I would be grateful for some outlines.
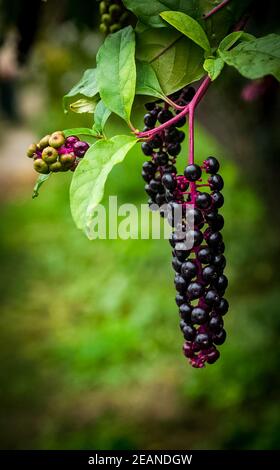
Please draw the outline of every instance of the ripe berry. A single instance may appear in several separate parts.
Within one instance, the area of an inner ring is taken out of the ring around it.
[[[217,273],[214,266],[209,265],[209,266],[204,267],[202,271],[202,276],[203,280],[207,283],[211,282],[216,279],[217,279]]]
[[[189,260],[189,261],[184,262],[181,267],[181,273],[183,277],[187,280],[191,280],[192,278],[196,276],[197,272],[197,267],[195,263]]]
[[[221,330],[223,326],[223,320],[221,316],[217,315],[212,315],[209,321],[209,327],[212,331],[217,332]]]
[[[228,312],[229,306],[228,301],[225,299],[223,298],[222,297],[215,307],[215,311],[220,314],[223,315],[224,315]]]
[[[143,169],[141,173],[143,180],[144,178],[144,181],[148,183],[152,178],[152,176],[148,174],[147,174]]]
[[[155,106],[155,102],[149,102],[145,104],[145,108],[149,111],[153,110]]]
[[[170,144],[168,145],[167,148],[168,153],[172,156],[176,156],[179,155],[179,154],[181,150],[181,145],[177,142],[178,143]]]
[[[62,146],[65,142],[65,137],[63,133],[64,132],[58,131],[52,134],[49,139],[49,146],[53,147],[54,148],[58,148]]]
[[[226,276],[225,275],[221,275],[216,279],[214,280],[213,284],[217,290],[219,292],[223,291],[224,292],[228,285],[228,280]]]
[[[195,202],[196,206],[202,209],[206,209],[210,207],[212,202],[211,197],[208,193],[204,192],[202,192],[197,194]]]
[[[57,160],[58,154],[57,150],[50,146],[45,148],[44,149],[42,153],[42,158],[47,164],[53,163]]]
[[[208,314],[206,310],[200,307],[194,307],[191,313],[191,319],[194,324],[198,324],[200,325],[206,323],[208,319]]]
[[[167,109],[164,109],[160,111],[158,115],[158,119],[159,123],[163,124],[164,123],[168,121],[173,118],[173,116],[172,112]]]
[[[189,247],[190,246],[200,246],[203,240],[203,234],[200,230],[196,229],[194,230],[189,230],[186,234],[186,239]]]
[[[202,222],[203,224],[203,217],[202,213],[199,209],[195,208],[188,208],[186,214],[186,221],[188,224],[192,224],[192,223],[197,226],[199,226]]]
[[[224,185],[223,178],[218,174],[213,174],[215,175],[211,175],[211,176],[208,180],[209,185],[212,190],[216,190],[219,191],[223,189]]]
[[[185,137],[185,133],[183,131],[179,131],[178,133],[178,137],[177,141],[180,143],[182,143],[184,141]]]
[[[204,163],[206,170],[207,173],[214,174],[218,172],[220,166],[218,160],[214,157],[208,157],[204,162]]]
[[[195,94],[195,89],[191,86],[186,89],[184,89],[182,95],[182,99],[186,101],[187,102],[191,101]]]
[[[204,333],[200,333],[196,335],[195,343],[202,349],[208,349],[211,344],[210,338],[208,334]]]
[[[179,273],[181,272],[181,268],[182,264],[176,257],[173,257],[172,262],[172,266],[175,271]]]
[[[180,118],[176,123],[176,127],[180,128],[184,126],[186,123],[186,117],[184,116]]]
[[[216,208],[221,208],[223,206],[224,202],[224,198],[221,192],[216,191],[211,194],[213,202],[213,207]]]
[[[214,256],[212,262],[218,272],[223,271],[226,265],[226,259],[223,254],[218,254]]]
[[[187,341],[193,341],[195,339],[196,335],[196,329],[193,327],[189,325],[186,325],[182,330],[184,337]]]
[[[219,359],[220,355],[219,351],[216,348],[211,351],[211,352],[207,354],[207,363],[212,364],[214,363]]]
[[[192,300],[197,299],[203,295],[204,290],[203,285],[197,282],[192,282],[188,287],[187,291],[188,297]]]
[[[168,153],[162,152],[157,154],[155,160],[156,158],[156,163],[161,166],[166,165],[168,162],[169,158],[167,154]]]
[[[207,305],[212,306],[218,303],[220,299],[218,294],[216,290],[212,289],[210,289],[205,293],[204,298],[205,302]]]
[[[184,171],[184,175],[188,180],[193,182],[198,180],[201,176],[202,172],[200,167],[199,166],[195,164],[191,164],[186,167]]]
[[[155,198],[155,200],[158,205],[159,206],[163,206],[161,205],[165,204],[166,200],[165,198],[165,194],[161,193],[158,193]]]
[[[197,257],[200,262],[204,264],[210,263],[212,259],[212,255],[211,251],[208,247],[204,247],[199,250],[197,254]]]
[[[141,146],[142,152],[147,156],[149,156],[153,154],[153,149],[151,145],[147,142],[143,142]]]
[[[155,197],[156,192],[153,190],[151,188],[149,184],[146,184],[145,186],[145,190],[148,195],[153,198],[154,197]]]
[[[79,138],[76,136],[71,136],[67,137],[64,144],[66,148],[70,148],[72,149],[75,143],[79,141]]]
[[[160,148],[162,144],[162,140],[160,136],[158,134],[154,136],[152,140],[149,141],[150,146],[154,149],[156,149]]]
[[[149,161],[147,162],[145,162],[142,167],[143,171],[147,174],[154,176],[156,169],[155,164],[154,166],[153,162]]]
[[[186,290],[187,286],[186,282],[184,278],[178,274],[176,274],[175,277],[174,281],[176,290],[179,292],[184,292]]]
[[[177,181],[176,180],[172,175],[172,174],[167,173],[162,176],[162,183],[165,187],[166,188],[170,190],[174,190],[175,189],[177,185]]]
[[[150,188],[155,192],[160,192],[160,191],[162,187],[162,186],[161,182],[154,179],[153,178],[150,182]]]
[[[183,295],[178,293],[175,298],[176,304],[179,306],[183,305],[181,304],[187,303],[187,299],[186,296]]]
[[[192,307],[187,302],[180,305],[179,310],[182,320],[183,318],[186,322],[190,322],[191,320]]]
[[[224,219],[222,215],[217,213],[214,211],[212,212],[211,212],[206,215],[206,219],[209,224],[209,225],[213,231],[218,231],[222,229],[224,225]]]
[[[221,331],[213,335],[212,336],[212,341],[217,345],[221,345],[225,342],[226,336],[226,332],[223,328]]]
[[[89,146],[87,142],[79,141],[75,143],[73,147],[74,152],[77,157],[82,158],[85,154],[89,148]]]
[[[151,114],[152,113],[147,113],[146,115],[145,113],[144,120],[144,124],[149,127],[152,128],[155,126],[156,122],[156,117]]]
[[[210,248],[214,248],[218,246],[221,242],[222,244],[222,236],[220,232],[206,232],[208,233],[204,233],[205,238]]]

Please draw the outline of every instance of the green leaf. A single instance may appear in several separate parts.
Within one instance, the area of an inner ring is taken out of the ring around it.
[[[205,70],[208,74],[212,81],[214,81],[220,74],[224,66],[224,60],[218,57],[219,58],[209,58],[205,60],[203,66]]]
[[[152,65],[146,62],[137,61],[136,63],[137,71],[136,94],[141,95],[146,95],[165,99],[165,96]]]
[[[96,136],[96,132],[90,128],[71,128],[69,129],[63,130],[65,137],[68,137],[73,135],[77,136],[81,135],[86,136],[92,136],[92,137]]]
[[[257,39],[252,35],[243,31],[237,31],[231,33],[224,38],[219,45],[218,49],[218,53],[220,51],[226,51],[232,47],[233,47],[235,43],[240,40],[247,41],[255,39]]]
[[[164,11],[160,15],[163,19],[198,45],[206,51],[209,52],[211,48],[209,41],[205,32],[198,22],[191,17],[181,12]]]
[[[85,98],[91,98],[91,101],[98,101],[98,92],[99,92],[97,83],[96,74],[96,69],[87,69],[84,73],[80,81],[64,96],[63,101],[64,109],[66,112],[71,108],[71,104]]]
[[[150,28],[143,33],[137,34],[137,45],[136,56],[140,61],[147,62],[152,65],[164,94],[168,95],[180,89],[190,83],[201,78],[204,74],[203,66],[204,56],[204,51],[192,41],[175,30],[170,28],[164,28],[158,29]]]
[[[280,81],[280,36],[275,34],[269,34],[267,36],[246,42],[243,42],[229,51],[219,51],[220,55],[227,64],[236,68],[240,74],[249,79],[256,79],[268,75],[272,75]]]
[[[41,187],[44,183],[51,175],[51,173],[47,173],[49,174],[40,174],[38,177],[33,189],[32,199],[33,197],[33,199],[39,196],[39,191]]]
[[[93,130],[97,133],[102,134],[105,125],[111,113],[111,112],[105,105],[102,100],[97,104],[94,115],[94,123]]]
[[[87,152],[85,156],[78,166],[74,173],[70,189],[70,201],[72,216],[78,228],[83,230],[89,238],[90,234],[90,227],[93,211],[102,199],[104,192],[104,187],[108,176],[114,165],[123,161],[130,149],[134,146],[137,141],[135,137],[120,135],[108,140],[103,139],[95,143]]]
[[[97,55],[97,80],[101,97],[106,107],[128,122],[130,121],[130,114],[135,94],[136,78],[135,51],[135,33],[130,25],[114,34],[109,35],[106,39],[104,43],[100,48]]]
[[[81,114],[82,113],[90,113],[90,114],[94,113],[96,106],[98,101],[94,98],[82,98],[74,102],[69,105],[69,109],[73,112]]]

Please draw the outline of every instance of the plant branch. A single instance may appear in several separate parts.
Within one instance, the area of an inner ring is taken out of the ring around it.
[[[137,137],[142,138],[146,138],[150,139],[155,135],[167,128],[173,125],[176,125],[177,121],[178,121],[188,113],[191,107],[193,108],[193,111],[202,98],[206,92],[212,80],[207,76],[203,81],[197,91],[190,103],[184,107],[181,112],[165,123],[155,128],[148,131],[142,132],[136,132]]]
[[[205,20],[207,19],[224,7],[231,1],[229,0],[223,0],[220,4],[215,7],[203,16]]]

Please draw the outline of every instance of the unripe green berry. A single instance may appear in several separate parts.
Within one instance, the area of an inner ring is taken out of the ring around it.
[[[99,27],[99,29],[102,34],[106,34],[108,31],[108,30],[107,26],[103,23],[101,23]]]
[[[47,135],[41,139],[38,144],[39,149],[42,150],[50,145],[49,144],[50,135]]]
[[[105,13],[106,13],[107,9],[107,6],[105,1],[101,1],[99,6],[99,10],[101,15]]]
[[[55,162],[51,164],[50,164],[49,168],[51,172],[57,172],[62,171],[62,164],[58,161]]]
[[[119,17],[122,11],[121,7],[119,5],[115,4],[114,4],[109,7],[109,12],[112,17],[112,18],[116,19],[115,18]]]
[[[121,27],[120,23],[116,23],[109,27],[111,33],[114,33],[120,30],[121,28]]]
[[[65,141],[65,137],[63,133],[64,132],[58,131],[56,132],[54,132],[50,137],[49,141],[49,145],[54,148],[58,148],[62,146],[63,145]]]
[[[64,154],[60,155],[59,160],[61,163],[63,167],[67,167],[68,168],[72,166],[75,161],[76,157],[73,153],[67,153],[69,154]]]
[[[50,171],[47,163],[41,159],[39,158],[35,160],[33,165],[35,170],[39,173],[44,174],[48,174]]]
[[[101,19],[104,24],[108,26],[112,23],[112,19],[110,15],[106,13],[102,15]]]
[[[27,150],[26,154],[29,158],[33,158],[34,155],[37,149],[37,145],[34,143],[30,145]]]
[[[58,154],[57,150],[54,148],[49,146],[44,149],[42,153],[42,158],[47,164],[53,163],[57,160]]]
[[[124,12],[121,16],[119,21],[121,24],[122,25],[126,24],[128,22],[129,18],[129,14],[128,12]]]

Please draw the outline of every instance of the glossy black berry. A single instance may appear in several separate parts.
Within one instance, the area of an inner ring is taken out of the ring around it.
[[[178,137],[177,141],[180,143],[182,143],[184,141],[185,137],[185,133],[183,131],[179,131],[178,133]]]
[[[181,318],[185,320],[186,322],[190,322],[191,320],[192,307],[187,303],[184,303],[180,305],[179,310]]]
[[[208,319],[208,314],[206,310],[200,307],[194,307],[191,313],[191,319],[194,324],[198,324],[200,325],[206,323]]]
[[[154,198],[156,193],[154,192],[156,191],[152,190],[149,184],[146,184],[145,186],[145,190],[148,195],[153,198]]]
[[[217,349],[213,349],[212,351],[207,354],[207,363],[212,364],[213,364],[219,359],[220,355],[219,351]]]
[[[207,247],[203,248],[202,248],[198,251],[197,256],[198,259],[201,263],[206,264],[210,263],[212,259],[212,254],[211,250]]]
[[[174,127],[171,127],[167,129],[165,137],[165,142],[169,144],[170,143],[174,143],[178,142],[179,136],[180,135],[178,130]]]
[[[153,110],[155,106],[155,102],[149,102],[145,104],[145,107],[147,111],[149,111]]]
[[[222,215],[214,212],[210,212],[210,213],[206,215],[206,220],[208,221],[209,225],[213,231],[217,231],[221,230],[224,226],[224,219]]]
[[[219,191],[223,189],[224,185],[223,178],[218,174],[213,174],[215,175],[211,175],[211,176],[208,180],[209,185],[212,190],[216,190]]]
[[[217,305],[220,299],[218,294],[216,290],[212,289],[210,289],[205,293],[204,297],[205,303],[210,306]]]
[[[176,188],[177,184],[177,182],[175,178],[169,173],[167,173],[163,175],[162,179],[162,183],[165,187],[166,188],[170,190],[174,190]]]
[[[186,117],[184,116],[180,118],[176,123],[176,127],[180,128],[184,126],[186,123]]]
[[[191,101],[195,94],[195,90],[194,88],[190,86],[191,87],[189,87],[183,91],[182,95],[182,99],[183,99],[187,102]]]
[[[186,325],[183,329],[182,331],[185,339],[188,341],[193,341],[195,339],[196,335],[196,329],[193,327],[189,325]]]
[[[224,315],[228,312],[229,306],[227,299],[221,298],[219,302],[215,305],[215,311],[220,314],[223,315]]]
[[[199,166],[195,164],[191,164],[186,167],[184,171],[184,175],[188,180],[193,182],[198,180],[201,176],[202,172],[200,167]]]
[[[223,271],[226,265],[226,260],[225,256],[221,254],[218,254],[214,256],[212,262],[215,267],[219,273],[220,272]]]
[[[189,261],[184,262],[181,267],[181,273],[183,277],[187,280],[191,280],[192,279],[196,276],[197,272],[197,268],[196,264],[192,261],[188,260]]]
[[[192,223],[197,226],[199,226],[202,222],[203,224],[203,217],[202,213],[199,209],[195,208],[191,209],[187,209],[186,214],[186,222],[190,224],[192,224]]]
[[[196,335],[195,343],[202,349],[208,349],[211,344],[211,340],[208,334],[204,333],[200,333]]]
[[[206,209],[210,207],[212,202],[211,196],[207,193],[206,192],[202,192],[197,194],[195,202],[196,206],[201,209]]]
[[[179,308],[182,304],[187,303],[187,297],[183,295],[178,293],[175,298],[176,303]]]
[[[178,292],[182,292],[186,291],[187,287],[187,284],[184,278],[178,274],[176,274],[175,277],[174,281],[175,287]]]
[[[209,321],[209,328],[214,332],[219,332],[223,327],[224,322],[223,321],[222,317],[218,315],[212,315]]]
[[[160,136],[159,135],[155,135],[152,140],[149,141],[150,146],[154,149],[156,149],[160,148],[162,144],[162,140]]]
[[[155,126],[156,122],[156,116],[154,116],[150,113],[146,113],[148,114],[145,114],[144,119],[144,124],[149,127],[152,128]]]
[[[218,277],[217,274],[216,270],[214,266],[209,265],[205,267],[204,267],[202,271],[202,276],[203,280],[207,283],[214,281]]]
[[[178,257],[173,257],[172,262],[172,266],[175,271],[179,273],[181,273],[181,269],[182,263],[176,258]]]
[[[181,150],[181,146],[179,142],[172,144],[168,144],[167,148],[167,152],[172,156],[178,156]]]
[[[158,192],[162,191],[163,186],[162,186],[161,182],[154,179],[152,179],[149,184],[152,191],[153,190],[154,192]]]
[[[218,172],[220,166],[218,160],[214,157],[208,157],[204,162],[204,163],[206,170],[207,173],[214,174]]]
[[[152,155],[153,151],[153,149],[151,145],[147,142],[143,142],[141,146],[142,152],[147,156],[148,156]]]
[[[223,328],[221,331],[213,335],[212,336],[212,341],[217,345],[221,345],[225,342],[226,336],[226,332]]]
[[[212,196],[213,206],[214,208],[218,208],[217,209],[222,207],[224,203],[224,198],[222,194],[218,191],[214,191],[211,195]]]
[[[210,233],[208,232],[205,236],[207,243],[208,244],[210,248],[214,248],[218,246],[223,240],[222,236],[220,232],[214,232]]]
[[[161,166],[163,166],[167,164],[169,159],[168,154],[164,152],[160,152],[162,153],[158,153],[155,158],[157,164]]]
[[[142,169],[144,172],[153,176],[155,174],[156,168],[154,164],[150,161],[149,162],[145,162],[142,167]]]
[[[192,282],[188,287],[187,292],[189,299],[192,300],[197,299],[203,295],[204,290],[203,285],[197,282]]]
[[[161,206],[166,203],[165,194],[163,193],[158,193],[156,196],[155,200],[159,207],[160,206]]]
[[[228,280],[226,276],[224,275],[220,275],[217,279],[213,280],[213,285],[217,290],[218,292],[223,291],[224,292],[228,285]]]
[[[158,118],[159,123],[163,124],[164,123],[168,121],[173,118],[173,115],[171,111],[167,109],[164,109],[160,111],[157,118]]]

